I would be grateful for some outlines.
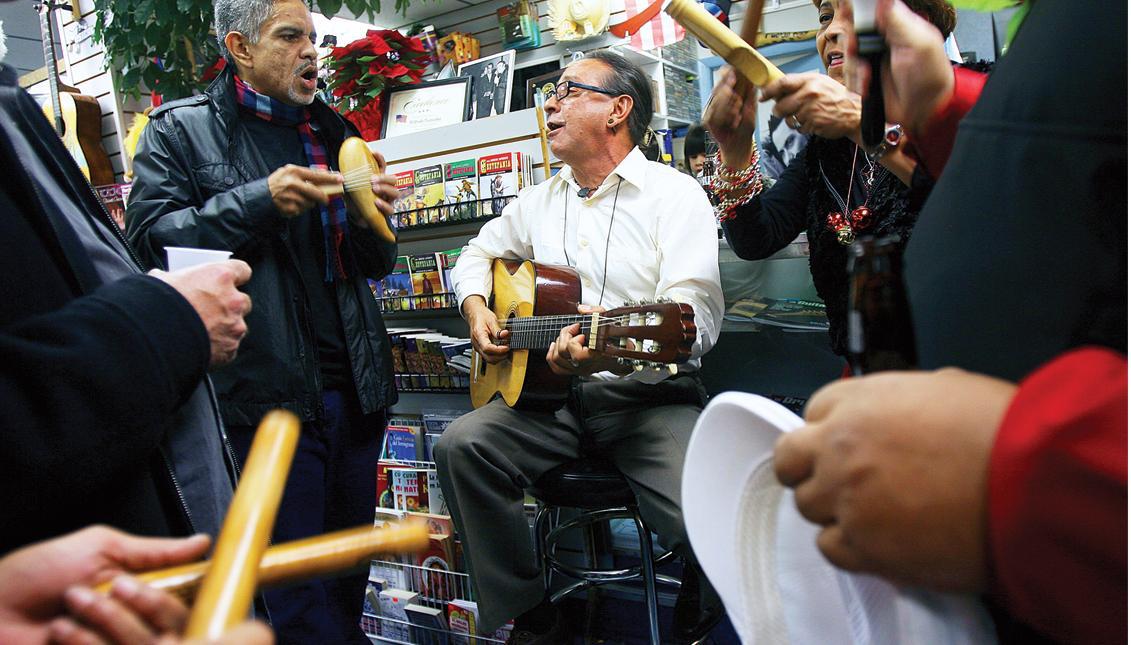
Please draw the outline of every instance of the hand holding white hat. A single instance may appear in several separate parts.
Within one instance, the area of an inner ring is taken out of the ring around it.
[[[953,369],[927,373],[892,372],[833,383],[819,391],[810,401],[804,427],[781,438],[775,451],[775,472],[783,484],[794,488],[797,507],[804,517],[822,526],[817,546],[834,565],[849,570],[878,574],[896,582],[949,591],[982,591],[986,586],[987,466],[996,431],[1016,388],[1009,382]]]

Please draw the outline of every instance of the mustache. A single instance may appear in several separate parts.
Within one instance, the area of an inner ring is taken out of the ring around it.
[[[318,67],[317,63],[307,61],[297,66],[294,72],[295,75],[302,75],[308,70],[312,69],[318,72]]]

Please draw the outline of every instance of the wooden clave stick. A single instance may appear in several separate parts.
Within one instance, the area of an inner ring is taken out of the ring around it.
[[[246,619],[257,584],[257,574],[263,554],[267,547],[299,437],[300,423],[296,415],[277,409],[267,414],[261,422],[252,443],[239,485],[233,498],[218,537],[213,557],[202,580],[197,598],[189,617],[185,633],[186,638],[218,639],[229,628]]]
[[[740,34],[740,39],[752,47],[756,45],[759,28],[763,13],[764,0],[748,0]],[[735,92],[740,96],[744,96],[749,88],[750,80],[744,75],[737,75]]]
[[[292,583],[358,567],[366,564],[378,555],[415,552],[427,548],[429,536],[426,522],[406,522],[377,529],[367,525],[285,543],[268,548],[261,561],[257,577],[260,588]],[[211,562],[205,561],[138,574],[136,578],[151,587],[172,593],[191,606],[199,590],[200,583]],[[96,591],[109,593],[112,580],[96,587]]]
[[[760,54],[749,44],[725,26],[694,0],[670,0],[664,10],[688,31],[725,60],[757,87],[761,87],[782,76],[782,72]],[[755,31],[758,25],[752,24]]]

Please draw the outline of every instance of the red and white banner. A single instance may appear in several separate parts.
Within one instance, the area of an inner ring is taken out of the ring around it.
[[[631,36],[630,45],[641,50],[649,50],[678,42],[684,38],[685,34],[684,28],[674,21],[667,13],[660,11],[656,17],[646,23]],[[634,16],[648,9],[653,0],[625,0],[625,16],[629,21]]]

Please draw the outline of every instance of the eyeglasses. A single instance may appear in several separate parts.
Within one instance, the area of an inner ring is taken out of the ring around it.
[[[560,101],[569,96],[571,90],[575,88],[587,90],[611,96],[620,96],[621,93],[595,86],[568,80],[557,83],[554,88],[554,97]]]

